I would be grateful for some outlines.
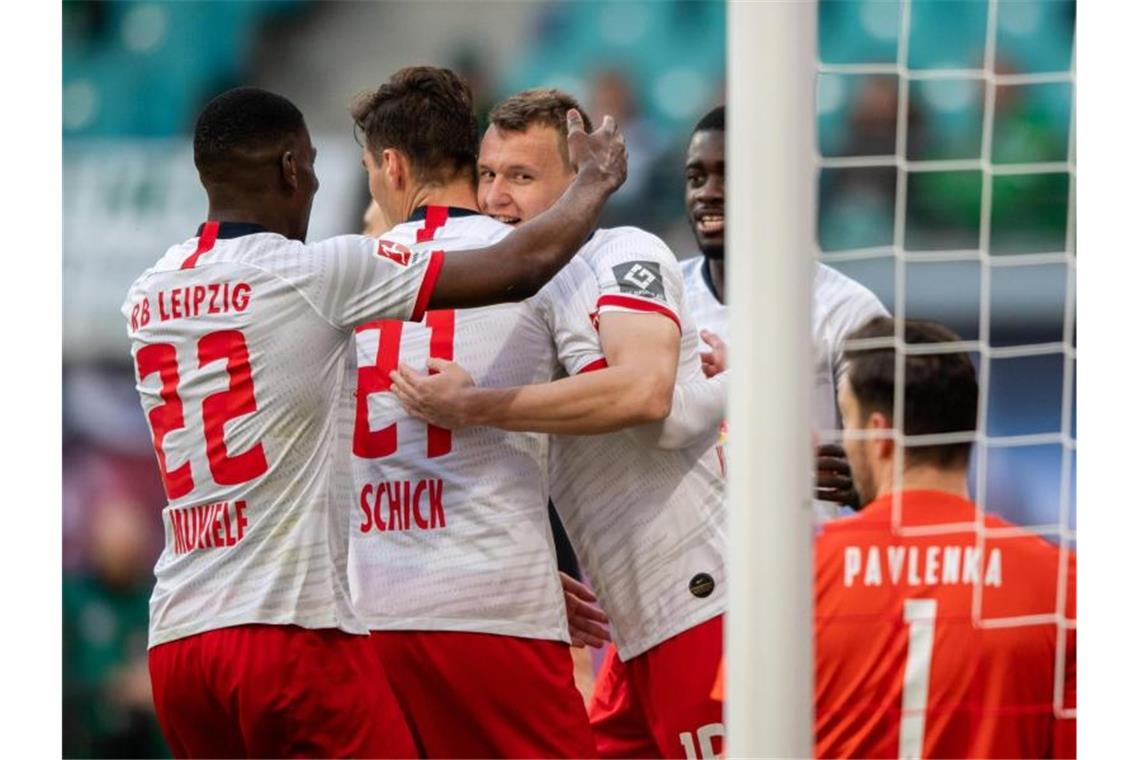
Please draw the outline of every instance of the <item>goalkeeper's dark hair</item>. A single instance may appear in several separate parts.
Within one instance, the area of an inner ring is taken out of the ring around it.
[[[903,435],[912,436],[975,431],[978,401],[978,387],[975,369],[967,352],[948,351],[943,353],[906,354]],[[895,391],[895,347],[888,346],[871,348],[848,347],[843,353],[848,363],[847,380],[865,418],[873,412],[880,412],[893,422]],[[967,467],[973,442],[962,442],[908,447],[905,454],[905,464],[925,464],[945,468]],[[922,345],[957,342],[962,339],[946,327],[931,321],[907,320],[904,326],[904,338],[907,345]],[[876,317],[848,335],[847,341],[895,337],[895,320],[889,317]]]
[[[224,172],[229,166],[247,159],[252,154],[276,147],[288,138],[306,130],[303,114],[290,100],[280,95],[254,87],[242,87],[229,90],[212,99],[202,110],[196,122],[194,132],[194,162],[199,171],[205,174]]]
[[[725,132],[725,106],[721,105],[714,108],[703,116],[694,128],[693,133],[712,130]]]

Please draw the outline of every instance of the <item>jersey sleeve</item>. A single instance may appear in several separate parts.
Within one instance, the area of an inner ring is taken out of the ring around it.
[[[847,370],[847,363],[844,358],[843,345],[848,335],[874,318],[891,316],[876,296],[869,290],[855,282],[849,281],[850,289],[837,300],[829,315],[828,341],[832,355],[831,360],[832,370],[836,386]]]
[[[607,366],[597,331],[597,312],[598,284],[592,269],[580,258],[575,257],[533,299],[535,308],[552,335],[558,360],[567,375],[573,375]]]
[[[288,254],[258,263],[292,284],[328,322],[338,328],[347,330],[376,319],[387,319],[419,321],[422,317],[443,264],[444,252],[437,250],[416,250],[395,242],[355,235],[335,237],[315,244],[300,245]]]
[[[592,256],[591,263],[598,281],[599,293],[596,305],[598,314],[609,312],[659,313],[673,321],[681,329],[680,313],[683,300],[683,280],[679,264],[672,252],[659,238],[644,231],[631,228],[620,228],[608,231],[609,237]]]

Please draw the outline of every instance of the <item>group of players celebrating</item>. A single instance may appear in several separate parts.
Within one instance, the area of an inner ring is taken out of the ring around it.
[[[724,412],[726,380],[724,108],[713,109],[692,132],[686,164],[686,205],[702,255],[681,264],[661,239],[634,227],[596,228],[604,201],[626,178],[625,144],[609,116],[596,131],[573,97],[556,90],[527,90],[498,104],[481,139],[467,86],[446,68],[412,67],[352,104],[379,233],[305,243],[317,158],[301,113],[286,98],[254,88],[231,90],[210,101],[196,123],[193,155],[209,200],[207,222],[137,279],[124,304],[139,386],[166,492],[166,546],[156,566],[150,628],[150,667],[157,715],[174,754],[181,757],[711,757],[724,752],[720,678],[725,594]],[[973,523],[966,481],[969,442],[906,452],[903,483],[894,482],[899,450],[890,438],[858,434],[893,427],[894,349],[844,351],[844,338],[894,335],[894,324],[871,292],[821,264],[814,284],[815,423],[820,430],[845,429],[844,444],[819,447],[817,498],[865,510],[827,523],[817,549],[817,751],[824,756],[1065,754],[1068,722],[1054,719],[1055,624],[992,629],[971,625],[972,591],[982,584],[985,617],[1026,615],[1058,587],[1058,551],[987,516],[985,526],[1006,532],[979,549],[971,526],[952,534],[898,535],[898,490],[906,525]],[[973,430],[978,387],[967,355],[926,353],[906,357],[906,435]],[[576,687],[569,646],[612,639],[588,707]],[[546,504],[551,498],[593,589],[559,576]],[[242,309],[159,310],[166,293],[242,291]],[[944,327],[908,322],[908,344],[956,340]]]

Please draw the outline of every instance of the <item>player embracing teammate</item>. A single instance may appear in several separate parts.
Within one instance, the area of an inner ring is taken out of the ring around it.
[[[157,564],[150,623],[150,666],[158,718],[177,756],[408,756],[417,752],[363,624],[351,605],[345,571],[351,478],[344,428],[352,412],[342,388],[355,327],[383,318],[419,321],[426,310],[490,305],[532,295],[566,263],[592,229],[605,199],[625,178],[625,150],[611,125],[587,137],[572,114],[569,150],[579,169],[572,187],[545,217],[481,250],[444,253],[427,245],[393,250],[363,236],[344,236],[311,245],[305,242],[312,201],[319,185],[314,168],[316,154],[300,111],[285,98],[249,87],[227,92],[207,104],[195,127],[193,156],[209,200],[207,220],[188,241],[174,245],[132,285],[123,306],[138,383],[168,501],[162,513],[167,542]]]
[[[721,652],[724,603],[724,483],[714,448],[721,413],[705,414],[702,398],[723,399],[723,388],[702,375],[697,332],[686,311],[680,270],[674,254],[657,238],[637,228],[598,229],[578,253],[579,267],[566,269],[538,297],[557,318],[556,340],[567,376],[545,384],[475,384],[459,364],[436,358],[427,365],[439,373],[422,376],[403,362],[392,387],[410,412],[439,427],[455,431],[470,427],[550,433],[550,494],[609,619],[615,644],[601,670],[589,712],[598,751],[605,757],[681,757],[718,752],[723,734],[720,706],[708,697]],[[495,107],[479,156],[479,203],[484,212],[524,230],[574,179],[563,159],[566,148],[560,115],[577,104],[562,92],[543,90],[520,93]]]

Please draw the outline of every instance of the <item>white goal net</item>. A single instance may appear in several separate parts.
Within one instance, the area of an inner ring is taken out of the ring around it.
[[[729,246],[750,253],[732,258],[732,335],[751,337],[733,345],[735,375],[729,413],[735,466],[730,477],[730,610],[727,643],[727,745],[732,756],[811,755],[811,597],[810,478],[787,477],[790,472],[808,472],[810,417],[803,389],[812,383],[807,356],[811,256],[791,257],[787,251],[804,251],[872,288],[896,319],[896,336],[858,346],[895,348],[897,389],[902,389],[905,356],[922,352],[968,351],[978,367],[979,403],[976,432],[935,436],[890,435],[903,447],[972,440],[971,489],[981,514],[974,524],[904,526],[898,489],[892,509],[892,528],[901,536],[975,531],[979,557],[986,542],[1006,535],[982,523],[989,512],[1055,543],[1061,549],[1055,608],[1016,617],[987,614],[981,583],[974,583],[972,624],[979,628],[1050,624],[1058,627],[1053,711],[1062,718],[1076,713],[1062,698],[1066,632],[1077,624],[1065,616],[1068,556],[1075,548],[1075,77],[1071,2],[902,2],[731,3],[729,21]],[[906,318],[937,319],[963,337],[957,344],[907,346],[902,333]],[[896,391],[894,420],[903,420],[904,398]],[[816,431],[821,440],[838,441],[841,431]],[[788,379],[772,383],[776,369]]]

